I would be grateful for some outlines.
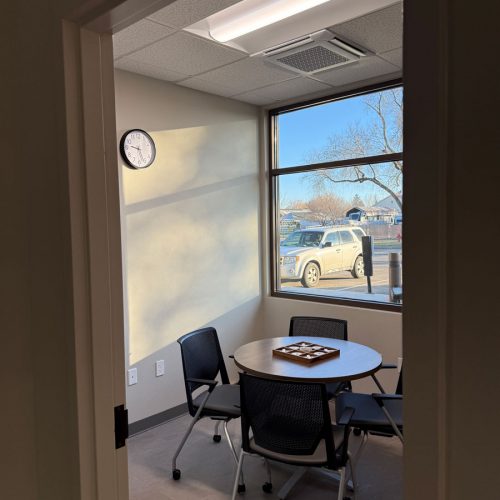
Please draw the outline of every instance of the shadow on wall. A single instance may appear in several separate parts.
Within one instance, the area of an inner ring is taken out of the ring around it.
[[[157,145],[157,161],[149,168],[142,171],[123,170],[124,261],[126,288],[126,308],[128,328],[129,363],[134,364],[174,341],[180,334],[209,323],[213,317],[221,316],[260,296],[258,211],[259,203],[258,169],[255,146],[255,122],[243,121],[228,124],[151,133]]]
[[[176,406],[185,403],[185,396],[180,348],[176,341],[179,337],[196,329],[211,326],[217,330],[229,377],[233,381],[237,381],[237,370],[232,359],[228,358],[238,347],[257,338],[262,330],[261,309],[260,297],[256,297],[240,305],[218,317],[213,317],[205,323],[196,323],[196,317],[187,318],[189,327],[184,329],[180,327],[171,332],[172,339],[166,340],[160,345],[160,338],[157,339],[159,344],[157,348],[146,356],[137,360],[134,366],[138,368],[139,376],[139,384],[127,387],[127,404],[129,411],[130,421],[133,422]],[[165,375],[161,377],[155,377],[155,362],[160,359],[165,360]]]

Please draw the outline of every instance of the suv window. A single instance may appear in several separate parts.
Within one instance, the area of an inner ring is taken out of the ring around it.
[[[341,239],[342,239],[342,243],[350,243],[354,241],[354,238],[352,234],[348,231],[340,231]]]
[[[352,230],[355,235],[357,236],[360,241],[362,241],[362,236],[364,236],[365,235],[363,231],[361,229],[357,228],[353,228]]]
[[[296,231],[288,236],[282,243],[281,241],[281,246],[291,246],[304,247],[319,246],[324,233],[316,231]]]
[[[340,244],[340,242],[339,235],[337,231],[330,233],[326,236],[325,243],[330,242],[332,246]]]

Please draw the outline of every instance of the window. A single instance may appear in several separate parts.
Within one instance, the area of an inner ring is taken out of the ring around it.
[[[402,140],[402,86],[398,83],[318,102],[270,111],[271,154],[270,185],[272,200],[272,273],[274,294],[302,298],[306,295],[316,299],[395,310],[401,307],[390,300],[392,287],[401,287],[403,283],[389,282],[389,253],[402,254],[402,213],[403,181]],[[364,272],[364,260],[362,238],[365,234],[372,237],[373,274],[370,278],[370,287]]]
[[[338,232],[336,231],[329,234],[328,235],[325,240],[325,243],[331,243],[331,247],[332,246],[340,244]]]
[[[341,231],[340,233],[342,241],[342,243],[347,244],[345,243],[350,243],[354,241],[354,238],[352,234],[348,231]]]

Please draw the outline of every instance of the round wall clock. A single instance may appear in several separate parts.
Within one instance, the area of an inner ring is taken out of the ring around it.
[[[155,159],[156,151],[154,142],[150,135],[143,130],[139,129],[133,129],[124,133],[120,142],[120,154],[125,162],[130,168],[139,169],[145,168],[151,165]]]

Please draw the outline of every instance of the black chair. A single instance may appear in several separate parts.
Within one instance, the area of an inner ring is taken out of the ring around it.
[[[227,428],[228,422],[232,419],[240,417],[240,386],[230,384],[223,358],[216,330],[212,327],[208,327],[186,334],[177,340],[180,345],[188,409],[190,414],[193,418],[190,425],[176,451],[172,461],[172,475],[175,480],[180,479],[181,472],[176,465],[177,458],[194,426],[201,418],[208,417],[216,421],[215,432],[212,440],[217,443],[221,441],[221,436],[218,432],[220,423],[223,422],[224,432],[233,455],[237,464],[238,458]],[[203,385],[209,388],[196,396],[193,393]],[[242,475],[238,491],[245,491]],[[217,376],[219,376],[222,384],[218,386]]]
[[[242,447],[239,457],[232,496],[234,500],[237,491],[239,475],[242,469],[244,457],[248,455],[258,455],[270,460],[300,466],[324,467],[340,473],[338,500],[342,500],[346,484],[345,468],[349,459],[348,454],[349,418],[353,411],[347,408],[339,422],[343,427],[332,427],[325,385],[320,383],[303,383],[264,379],[243,373],[240,375],[241,405]],[[268,464],[268,480],[262,487],[265,492],[272,492],[272,481]]]
[[[363,438],[355,456],[354,463],[358,460],[362,450],[366,444],[369,434],[385,436],[391,437],[396,436],[404,443],[403,434],[403,371],[401,370],[398,380],[395,394],[377,393],[372,394],[348,393],[346,392],[339,395],[336,399],[335,409],[337,418],[343,418],[344,411],[348,408],[354,410],[349,425],[354,429],[354,433],[358,435],[363,433]],[[396,365],[383,365],[383,368],[396,368]]]
[[[323,337],[341,340],[348,340],[347,327],[347,321],[333,318],[314,317],[302,316],[294,316],[290,320],[289,336],[302,336]],[[334,399],[341,391],[351,391],[351,386],[350,382],[331,382],[326,384],[328,399]]]

